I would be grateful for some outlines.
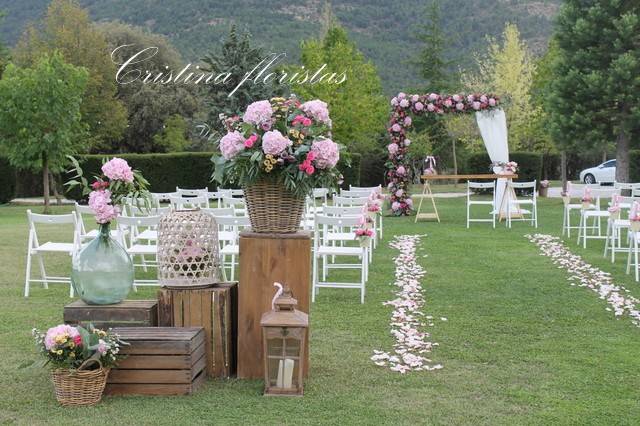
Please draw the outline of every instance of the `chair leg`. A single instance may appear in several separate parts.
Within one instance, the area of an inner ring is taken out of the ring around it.
[[[365,285],[367,277],[367,271],[366,269],[368,265],[366,259],[367,255],[366,250],[364,254],[362,257],[362,261],[361,282],[361,287],[360,291],[361,295],[361,304],[364,304],[365,296]]]
[[[607,257],[608,250],[611,238],[610,231],[611,233],[611,225],[610,221],[608,221],[607,226],[607,230],[606,234],[604,250],[603,257]],[[612,247],[612,252],[615,251],[615,247]]]
[[[567,207],[565,206],[563,210],[563,215],[562,232],[562,237],[564,237],[567,229],[566,228],[566,219]]]
[[[24,296],[25,297],[29,297],[30,284],[31,268],[31,258],[32,256],[30,252],[28,252],[27,257],[26,270],[25,275],[26,275],[25,279]]]
[[[537,205],[537,200],[534,204],[534,215],[535,213],[534,221],[534,225],[537,230],[538,226],[538,222]]]
[[[315,253],[313,256],[312,277],[312,303],[315,302],[317,284],[318,262],[318,257]]]
[[[627,264],[626,269],[626,273],[627,275],[630,273],[630,269],[632,250],[632,242],[630,242],[628,250]]]
[[[43,288],[47,289],[49,288],[48,286],[47,277],[45,269],[44,262],[42,255],[42,254],[38,253],[36,254],[38,261],[39,267],[43,281]]]
[[[640,265],[638,261],[638,243],[637,238],[634,237],[634,248],[635,268],[635,278],[636,282],[640,281]]]
[[[580,223],[579,221],[578,231],[578,235],[577,244],[580,245],[580,241],[583,230],[583,227],[584,215],[581,211]]]
[[[231,257],[231,281],[234,281],[235,279],[235,254],[232,254]]]
[[[587,218],[585,218],[584,222],[583,237],[583,248],[586,249],[587,241],[587,225],[586,227],[587,222]]]
[[[567,207],[566,213],[567,219],[566,217],[567,229],[567,238],[571,239],[570,231],[571,233],[571,228],[570,217],[571,219],[570,212],[570,211]]]
[[[322,268],[322,280],[325,281],[327,280],[328,268],[328,256],[324,255],[323,257]],[[334,261],[335,263],[335,256],[333,256]]]

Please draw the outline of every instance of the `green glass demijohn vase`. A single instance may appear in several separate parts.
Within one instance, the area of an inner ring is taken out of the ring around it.
[[[110,223],[100,224],[98,236],[94,239],[76,255],[73,261],[71,278],[72,284],[76,292],[83,301],[88,304],[100,305],[115,304],[124,300],[133,287],[134,273],[134,267],[131,259],[121,244],[112,238],[110,232]]]

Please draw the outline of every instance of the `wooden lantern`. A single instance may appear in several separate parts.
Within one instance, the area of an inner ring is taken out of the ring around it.
[[[308,315],[296,309],[297,300],[293,298],[289,287],[283,291],[279,283],[280,289],[273,301],[272,310],[263,314],[261,320],[261,324],[263,335],[263,349],[265,388],[264,394],[272,396],[303,396],[304,354],[308,330]]]

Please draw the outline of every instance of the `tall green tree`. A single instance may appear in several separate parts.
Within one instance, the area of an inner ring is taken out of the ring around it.
[[[206,108],[200,95],[202,88],[194,85],[172,84],[160,85],[151,83],[145,84],[139,79],[130,83],[117,85],[117,97],[127,108],[129,125],[125,131],[121,142],[111,147],[108,152],[134,152],[138,153],[164,151],[178,145],[157,143],[164,140],[162,135],[167,127],[175,128],[176,122],[175,115],[182,117],[185,126],[195,127],[196,124],[206,120]],[[142,28],[115,22],[99,23],[97,27],[106,40],[109,52],[113,52],[112,59],[118,66],[143,49],[155,48],[153,52],[149,51],[145,54],[144,69],[156,76],[160,73],[166,74],[168,69],[176,73],[186,65],[178,52],[164,36],[152,33]]]
[[[1,78],[4,70],[10,59],[10,54],[8,49],[1,39],[0,40],[0,78]],[[0,23],[1,25],[3,19],[4,19],[5,14],[1,11],[0,12]]]
[[[282,95],[284,90],[281,85],[247,82],[241,85],[240,84],[245,75],[251,72],[267,55],[262,48],[253,44],[250,33],[238,34],[237,27],[233,25],[223,43],[221,50],[208,53],[202,60],[205,65],[202,69],[216,74],[230,72],[230,76],[223,85],[209,85],[209,90],[207,94],[208,122],[211,127],[217,130],[222,130],[223,126],[219,119],[220,113],[229,116],[242,113],[251,102]],[[241,86],[232,94],[230,93],[239,85]]]
[[[387,98],[383,94],[380,80],[375,66],[363,56],[354,43],[349,40],[346,30],[335,23],[326,33],[323,39],[312,39],[303,42],[301,46],[301,62],[311,75],[326,63],[320,74],[329,74],[336,73],[338,82],[343,72],[347,79],[341,84],[329,83],[325,80],[315,84],[306,83],[292,85],[292,91],[306,100],[317,98],[324,101],[329,105],[333,128],[333,138],[358,152],[365,152],[376,146],[379,134],[384,131],[385,124],[388,120],[389,111]],[[300,70],[296,66],[294,71]]]
[[[0,141],[4,146],[10,162],[16,168],[42,172],[44,193],[45,213],[49,208],[49,173],[62,171],[67,161],[66,156],[76,153],[82,146],[82,137],[86,131],[81,119],[81,105],[89,74],[84,68],[77,67],[65,62],[61,53],[55,51],[51,56],[45,55],[31,68],[21,68],[9,63],[0,82]]]
[[[601,146],[615,140],[617,161],[616,180],[622,182],[629,181],[629,153],[633,133],[640,129],[640,50],[640,3],[636,1],[610,0],[567,0],[563,6],[557,20],[556,38],[558,42],[559,54],[553,68],[552,98],[550,104],[553,130],[558,140],[565,139],[576,145],[593,144]]]
[[[24,33],[14,51],[14,60],[17,65],[30,66],[37,62],[42,55],[57,50],[63,55],[66,62],[78,66],[84,67],[90,72],[82,105],[82,120],[88,128],[86,152],[92,148],[97,151],[108,150],[119,142],[127,125],[127,115],[125,107],[116,97],[115,65],[111,60],[106,41],[91,21],[86,10],[80,7],[76,0],[53,0],[50,5],[42,22],[38,27],[29,27]]]

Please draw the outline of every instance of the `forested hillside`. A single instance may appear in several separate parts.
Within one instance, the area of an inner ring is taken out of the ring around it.
[[[151,31],[167,35],[187,59],[195,59],[219,45],[221,37],[228,32],[230,24],[235,23],[248,30],[270,51],[286,52],[292,62],[297,60],[300,41],[319,34],[322,28],[321,19],[326,2],[322,0],[305,0],[293,2],[288,0],[242,0],[230,2],[225,0],[206,1],[190,0],[80,0],[81,5],[88,7],[94,20],[116,20],[147,27]],[[378,67],[385,90],[389,93],[416,85],[420,82],[410,63],[418,48],[417,36],[421,29],[425,0],[333,0],[331,4],[334,15],[348,31],[359,47]],[[471,65],[473,53],[480,51],[486,44],[486,36],[498,36],[508,21],[517,24],[523,36],[536,53],[544,50],[560,0],[440,0],[444,29],[449,41],[448,54],[463,66]],[[11,44],[15,43],[27,22],[40,19],[50,0],[0,0],[0,8],[6,15],[0,26],[0,38]]]

